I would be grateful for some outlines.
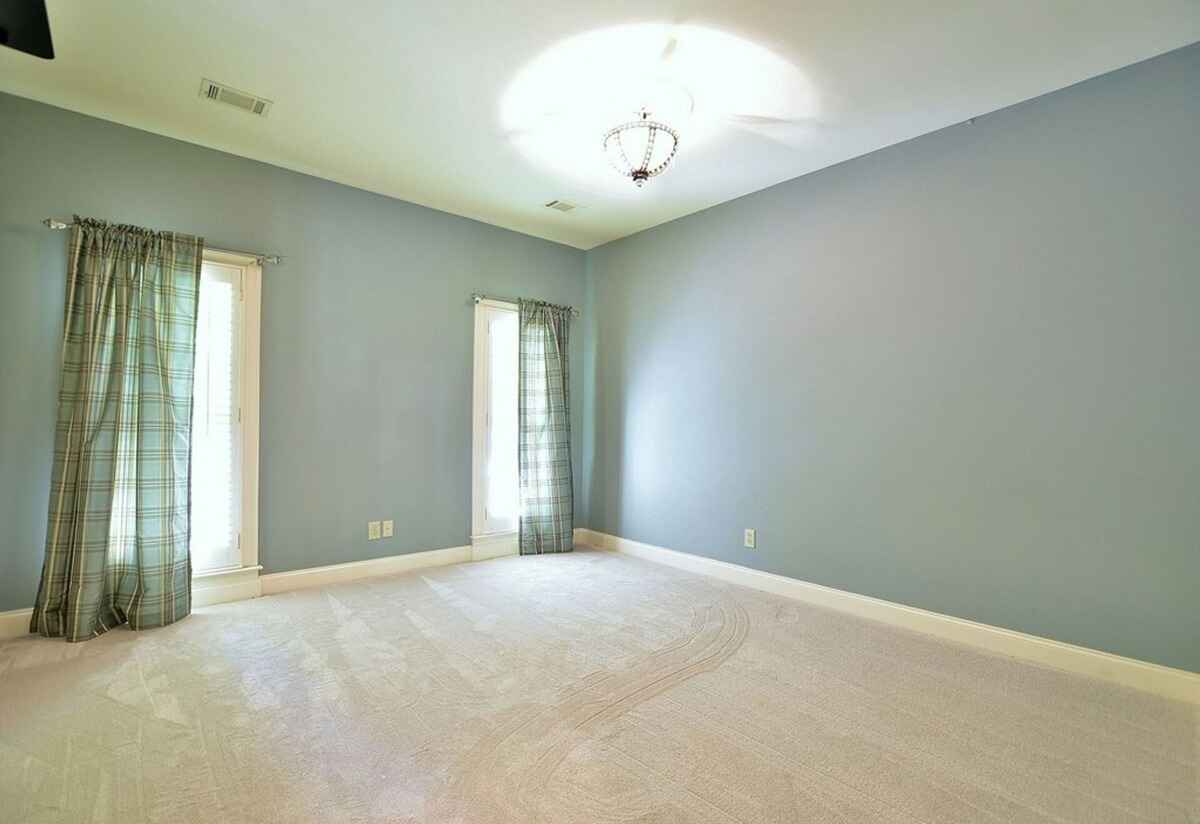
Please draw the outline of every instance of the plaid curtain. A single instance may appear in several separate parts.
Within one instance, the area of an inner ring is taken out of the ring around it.
[[[191,571],[189,551],[190,453],[195,328],[203,244],[200,238],[76,218],[70,240],[62,367],[45,560],[29,631],[83,641],[127,621],[133,630],[166,625],[190,614]]]
[[[523,300],[520,305],[519,370],[519,464],[521,507],[519,527],[520,554],[568,552],[573,549],[573,497],[569,403],[568,340],[570,308]]]

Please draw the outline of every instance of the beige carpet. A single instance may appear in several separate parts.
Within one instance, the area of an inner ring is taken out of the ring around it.
[[[121,629],[84,645],[29,638],[0,645],[0,822],[447,822],[553,824],[716,822],[1200,822],[1200,709],[1011,661],[611,553],[578,552],[573,555],[499,559],[207,608],[174,627],[136,634]]]

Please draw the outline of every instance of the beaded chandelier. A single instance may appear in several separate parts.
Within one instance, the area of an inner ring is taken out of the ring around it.
[[[631,179],[640,189],[648,179],[664,172],[676,154],[679,140],[678,133],[666,124],[650,119],[650,112],[643,108],[638,112],[635,120],[616,126],[604,134],[603,148],[610,162],[619,174]]]

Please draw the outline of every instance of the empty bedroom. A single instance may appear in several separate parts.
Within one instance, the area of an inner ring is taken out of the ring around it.
[[[0,0],[0,824],[1200,824],[1200,0],[956,2],[941,0],[418,3],[410,0]]]

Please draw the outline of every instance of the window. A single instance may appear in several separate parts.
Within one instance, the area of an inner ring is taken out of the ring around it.
[[[253,259],[206,250],[201,275],[195,350],[191,469],[191,550],[193,570],[198,575],[257,566],[257,470],[258,302],[260,270]]]
[[[519,316],[516,304],[482,299],[476,306],[475,343],[473,494],[473,537],[513,533],[517,527],[519,504],[518,476],[518,348]]]
[[[241,370],[241,268],[230,265],[205,262],[202,269],[195,347],[195,366],[192,432],[192,502],[191,549],[194,570],[210,570],[240,566],[241,423],[240,418],[241,394],[240,374]]]

